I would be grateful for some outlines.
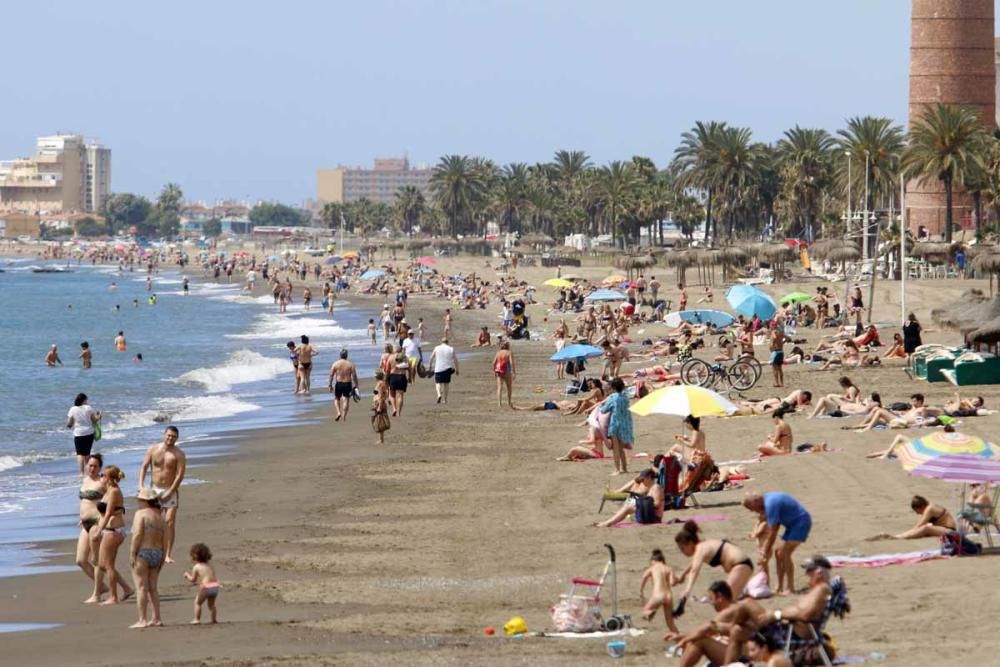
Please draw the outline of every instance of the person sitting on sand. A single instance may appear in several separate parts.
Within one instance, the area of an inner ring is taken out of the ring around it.
[[[673,438],[677,444],[672,446],[669,453],[680,457],[685,461],[689,460],[686,450],[690,448],[693,452],[702,451],[706,451],[706,440],[705,433],[700,430],[700,418],[689,415],[683,419],[683,426],[691,432],[690,435],[678,434],[674,434]]]
[[[667,634],[664,638],[665,641],[677,642],[676,651],[680,658],[679,667],[694,667],[703,663],[706,658],[714,664],[721,665],[732,664],[739,655],[742,642],[758,630],[756,615],[745,612],[740,615],[740,605],[735,603],[733,591],[726,581],[714,581],[709,588],[709,600],[716,613],[711,621],[700,626],[692,632]],[[734,660],[728,660],[731,647]]]
[[[194,602],[194,617],[190,624],[201,624],[202,605],[207,602],[211,615],[211,624],[217,624],[217,602],[220,586],[214,568],[211,564],[212,554],[208,546],[202,543],[196,543],[191,547],[190,555],[194,564],[190,573],[185,573],[184,577],[193,586],[199,586]]]
[[[835,348],[830,348],[836,353],[841,356],[832,356],[821,366],[819,370],[826,370],[834,366],[843,367],[856,367],[861,365],[861,356],[860,351],[852,340],[848,340],[841,346],[839,345]]]
[[[470,346],[476,348],[483,347],[488,347],[492,346],[492,339],[487,326],[482,326],[476,342]]]
[[[768,436],[766,441],[757,447],[757,452],[762,456],[773,456],[790,454],[793,440],[792,432],[790,427],[784,420],[785,410],[779,407],[771,413],[775,429],[773,433]]]
[[[982,396],[977,396],[971,399],[963,398],[956,392],[953,399],[946,401],[944,405],[945,412],[948,416],[957,417],[968,417],[977,416],[984,405],[984,400]]]
[[[903,338],[900,333],[893,333],[893,341],[883,356],[884,359],[905,359],[907,355],[905,352]]]
[[[639,592],[640,602],[644,604],[642,616],[644,620],[651,621],[658,609],[662,608],[667,629],[674,633],[680,632],[673,618],[672,587],[677,583],[672,569],[665,561],[664,555],[660,549],[654,549],[651,555],[649,567],[644,571],[641,579]],[[645,600],[644,594],[647,581],[652,581],[653,591],[649,601]]]
[[[713,361],[718,362],[732,361],[734,357],[734,344],[730,339],[726,338],[720,344],[720,353],[713,358]]]
[[[888,539],[917,539],[925,537],[940,537],[957,529],[955,519],[947,509],[939,505],[930,503],[925,497],[916,494],[911,501],[911,509],[920,516],[913,528],[896,535],[892,535],[885,533],[869,538],[869,541]]]
[[[663,489],[656,482],[656,473],[651,469],[645,469],[634,480],[621,487],[618,492],[632,494],[617,513],[606,521],[592,524],[596,527],[610,527],[635,515],[636,502],[635,496],[644,496],[648,495],[653,498],[656,523],[662,521],[665,499]]]
[[[701,539],[700,529],[696,521],[688,520],[674,538],[679,551],[689,559],[689,563],[675,583],[680,583],[687,580],[687,584],[680,598],[680,608],[689,597],[703,566],[721,567],[727,576],[727,583],[736,596],[741,596],[753,574],[753,561],[735,544],[725,539]]]
[[[841,416],[848,413],[857,414],[868,411],[866,407],[861,404],[859,389],[848,376],[843,376],[837,381],[843,389],[843,394],[829,394],[820,398],[809,418],[814,418],[822,414],[832,413],[833,416]]]
[[[887,425],[893,428],[904,428],[916,425],[925,425],[929,420],[937,423],[936,418],[944,413],[942,409],[925,405],[923,393],[916,393],[910,396],[911,409],[900,413],[896,413],[883,408],[872,410],[857,428],[859,432],[869,431],[877,425]]]

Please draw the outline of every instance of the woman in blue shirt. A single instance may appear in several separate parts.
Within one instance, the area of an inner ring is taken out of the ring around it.
[[[611,413],[610,421],[608,429],[608,435],[611,440],[616,474],[627,474],[627,459],[625,453],[625,448],[631,448],[634,442],[634,438],[632,417],[629,408],[629,399],[625,392],[625,384],[621,379],[616,377],[609,382],[613,393],[605,400],[600,409],[604,413]]]

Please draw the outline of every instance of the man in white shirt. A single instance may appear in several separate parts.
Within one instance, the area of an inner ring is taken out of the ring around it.
[[[448,344],[448,337],[444,337],[438,346],[433,349],[429,362],[434,373],[435,385],[438,403],[447,402],[449,388],[452,374],[458,375],[459,371],[457,356],[453,347]]]
[[[412,383],[415,379],[417,366],[422,359],[422,354],[421,349],[422,341],[416,337],[414,330],[410,329],[407,333],[407,337],[402,342],[402,350],[408,359],[409,364],[408,381]]]

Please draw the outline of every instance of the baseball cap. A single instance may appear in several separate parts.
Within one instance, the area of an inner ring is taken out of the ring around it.
[[[816,555],[803,561],[802,567],[807,573],[820,568],[828,570],[832,569],[832,566],[828,559],[821,555]]]

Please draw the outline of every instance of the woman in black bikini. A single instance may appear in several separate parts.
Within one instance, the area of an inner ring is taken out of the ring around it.
[[[102,500],[96,504],[102,516],[99,522],[92,530],[92,550],[97,556],[97,563],[94,573],[94,593],[84,602],[89,604],[98,603],[105,605],[116,604],[130,597],[134,591],[128,587],[115,565],[118,549],[124,541],[126,532],[124,519],[125,513],[123,494],[119,488],[119,483],[125,476],[117,466],[108,466],[101,475],[107,486],[107,490]],[[101,602],[104,574],[108,573],[108,586],[109,596],[106,601]],[[126,592],[120,600],[117,594],[117,588],[120,584]]]
[[[85,574],[93,581],[94,571],[91,554],[91,540],[90,531],[100,522],[101,516],[96,503],[102,499],[106,491],[106,486],[100,474],[103,463],[101,454],[91,454],[86,463],[86,473],[81,483],[79,494],[80,502],[79,513],[80,519],[79,524],[81,528],[76,551],[76,563]]]
[[[920,516],[914,527],[898,535],[881,534],[869,539],[869,541],[884,539],[917,539],[925,537],[939,537],[958,529],[954,518],[948,510],[942,506],[931,503],[923,496],[915,495],[911,501],[911,509]]]
[[[394,358],[388,378],[390,402],[392,406],[392,416],[401,416],[401,413],[408,384],[407,377],[410,369],[409,362],[406,356],[403,352],[399,352]]]
[[[693,589],[701,569],[705,565],[712,567],[721,567],[727,575],[727,582],[733,592],[734,598],[738,599],[742,594],[753,574],[753,562],[739,547],[725,539],[717,539],[701,540],[699,526],[693,521],[687,521],[675,538],[679,551],[690,559],[689,565],[676,581],[688,580],[678,608],[683,611],[683,605]]]

